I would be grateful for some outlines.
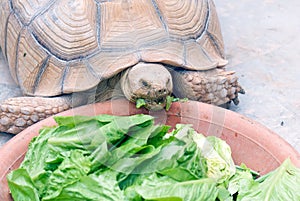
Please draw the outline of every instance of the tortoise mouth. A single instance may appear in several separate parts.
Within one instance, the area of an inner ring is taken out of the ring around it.
[[[148,102],[146,101],[145,109],[146,108],[150,110],[160,110],[164,109],[164,108],[166,105],[166,97],[162,98],[161,96],[161,98],[153,100],[149,100]]]
[[[136,103],[138,99],[142,99],[144,103],[143,105],[146,109],[150,110],[154,110],[155,111],[164,109],[166,105],[166,100],[169,93],[168,93],[155,97],[151,97],[143,96],[135,94],[134,93],[131,99],[132,102]]]

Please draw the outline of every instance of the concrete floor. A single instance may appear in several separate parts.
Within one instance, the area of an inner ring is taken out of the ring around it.
[[[240,82],[246,91],[246,94],[240,97],[241,104],[231,109],[235,111],[251,118],[266,126],[280,135],[300,152],[300,66],[299,62],[300,56],[300,1],[294,0],[287,1],[273,0],[242,0],[238,1],[224,0],[215,0],[222,28],[224,40],[226,48],[226,53],[229,60],[228,70],[235,70],[240,78]]]
[[[289,142],[294,148],[300,152],[300,67],[299,63],[300,55],[300,1],[294,0],[287,1],[273,0],[242,0],[238,1],[226,0],[215,0],[222,28],[226,48],[226,52],[229,63],[227,70],[235,70],[240,78],[240,82],[246,91],[246,95],[241,95],[240,100],[240,104],[231,108],[232,110],[244,115],[261,123],[277,133]],[[0,102],[8,97],[20,95],[20,91],[12,81],[5,67],[1,63],[2,56],[0,59]],[[11,135],[3,134],[0,133],[0,146],[12,137]]]

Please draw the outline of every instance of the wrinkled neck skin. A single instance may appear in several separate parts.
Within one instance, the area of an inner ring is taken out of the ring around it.
[[[139,99],[144,99],[146,104],[145,107],[150,110],[160,110],[164,108],[166,104],[166,97],[172,93],[173,88],[172,77],[168,70],[164,66],[160,64],[152,63],[139,63],[125,71],[120,80],[121,88],[126,98],[132,102],[136,102]]]

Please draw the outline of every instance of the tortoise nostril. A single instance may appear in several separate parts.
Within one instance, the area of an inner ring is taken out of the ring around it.
[[[166,93],[166,89],[159,89],[158,92],[160,94]]]

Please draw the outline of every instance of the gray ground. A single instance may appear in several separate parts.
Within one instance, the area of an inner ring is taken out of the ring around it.
[[[300,1],[294,0],[287,1],[275,0],[242,0],[238,1],[226,0],[215,0],[220,19],[226,47],[226,53],[230,63],[226,69],[236,71],[240,78],[240,82],[246,91],[246,94],[240,97],[241,102],[240,105],[232,107],[231,109],[255,120],[266,126],[280,135],[300,152],[300,68],[299,64],[300,54]],[[12,81],[6,69],[0,62],[0,101],[6,98],[20,94],[20,91]],[[0,133],[0,146],[12,137],[9,135]]]

